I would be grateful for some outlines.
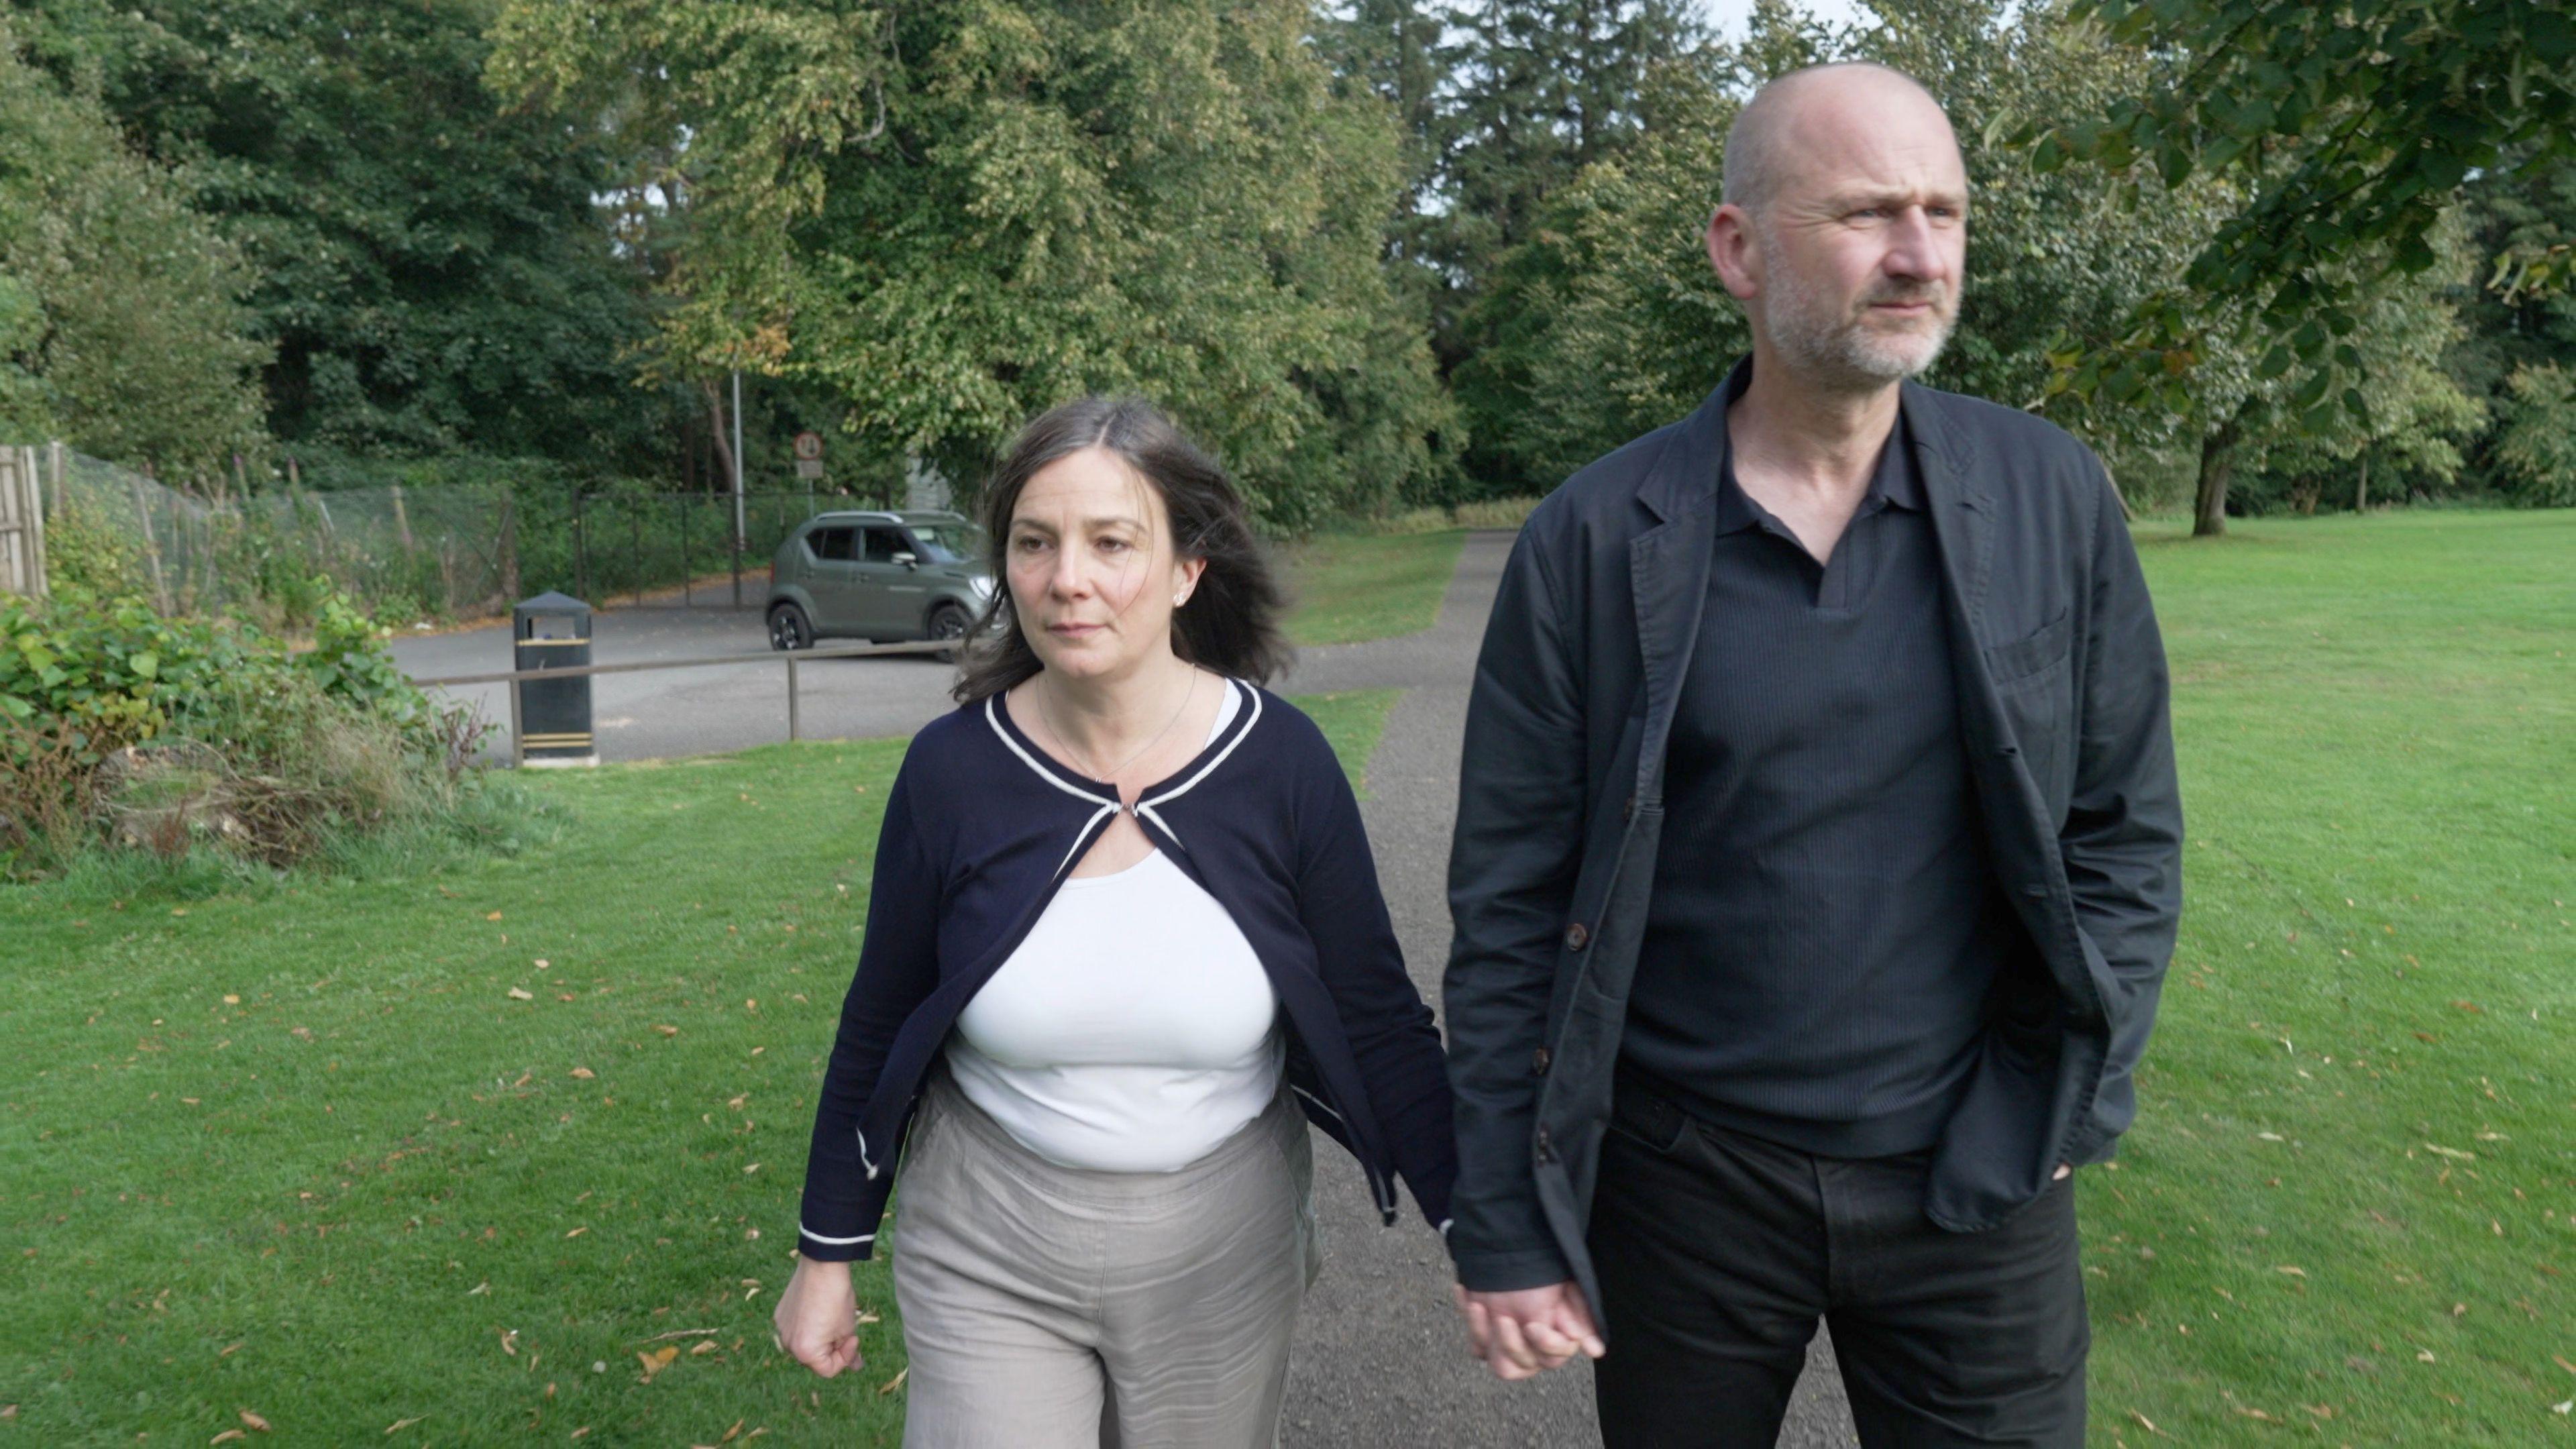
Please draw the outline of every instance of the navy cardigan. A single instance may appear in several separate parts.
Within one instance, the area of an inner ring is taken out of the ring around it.
[[[1224,907],[1250,943],[1276,990],[1288,1029],[1286,1077],[1308,1117],[1359,1159],[1385,1222],[1395,1221],[1399,1172],[1428,1220],[1445,1231],[1455,1164],[1450,1095],[1439,1032],[1403,966],[1355,799],[1339,762],[1313,722],[1273,694],[1246,683],[1237,717],[1184,768],[1140,794],[1132,814],[1156,846]],[[820,1094],[802,1202],[799,1251],[810,1260],[841,1261],[870,1256],[920,1089],[962,1010],[1023,940],[1064,880],[1120,809],[1116,789],[1055,763],[1022,734],[997,696],[942,716],[915,735],[886,803],[862,948]]]

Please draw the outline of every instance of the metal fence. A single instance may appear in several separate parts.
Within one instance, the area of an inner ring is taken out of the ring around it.
[[[496,617],[527,594],[556,588],[602,605],[759,608],[765,600],[768,562],[789,533],[818,512],[861,505],[848,495],[778,490],[746,493],[738,536],[733,495],[499,485],[338,489],[288,487],[211,500],[181,493],[137,472],[56,445],[0,449],[0,473],[21,477],[41,500],[20,513],[0,494],[0,588],[28,594],[33,541],[49,528],[67,544],[90,583],[151,598],[164,614],[211,613],[232,605],[261,605],[286,618],[308,617],[326,586],[387,619]]]

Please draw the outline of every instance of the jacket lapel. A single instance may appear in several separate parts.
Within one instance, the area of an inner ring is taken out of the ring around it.
[[[1725,409],[1750,375],[1749,358],[1695,411],[1638,488],[1638,501],[1660,521],[1630,541],[1630,580],[1642,666],[1644,719],[1638,752],[1635,792],[1641,806],[1660,806],[1666,745],[1704,612],[1714,541],[1716,483],[1725,447]]]

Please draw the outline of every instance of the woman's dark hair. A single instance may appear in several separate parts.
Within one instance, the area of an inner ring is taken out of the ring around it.
[[[960,703],[975,703],[1032,677],[1043,668],[1017,620],[1008,585],[1007,552],[1015,503],[1033,475],[1062,458],[1093,447],[1105,448],[1153,487],[1164,503],[1178,557],[1204,559],[1205,570],[1173,621],[1174,651],[1184,660],[1225,675],[1265,683],[1285,669],[1292,656],[1278,625],[1284,597],[1251,526],[1247,506],[1221,466],[1190,442],[1161,410],[1139,397],[1088,397],[1056,407],[1025,425],[986,484],[982,513],[995,589],[969,637],[952,694]]]

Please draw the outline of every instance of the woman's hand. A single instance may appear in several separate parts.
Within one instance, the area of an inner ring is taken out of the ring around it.
[[[800,1258],[772,1314],[778,1346],[826,1379],[863,1363],[856,1335],[856,1305],[849,1264],[841,1262],[822,1262]]]

